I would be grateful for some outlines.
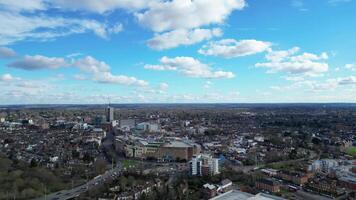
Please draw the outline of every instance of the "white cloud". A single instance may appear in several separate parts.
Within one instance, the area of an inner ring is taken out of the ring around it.
[[[177,69],[177,67],[170,66],[166,65],[145,65],[144,68],[149,70],[164,71],[176,71]]]
[[[164,91],[168,90],[169,86],[167,83],[160,83],[159,88],[161,91]]]
[[[0,47],[0,58],[6,58],[4,59],[12,58],[17,56],[17,54],[13,49],[6,47]]]
[[[82,71],[90,73],[97,73],[104,72],[108,72],[110,71],[110,67],[105,62],[96,60],[96,59],[90,56],[86,56],[86,57],[79,59],[72,64],[73,66],[77,67]]]
[[[268,62],[255,64],[256,67],[262,67],[269,68],[269,73],[282,72],[286,72],[292,74],[302,74],[312,76],[320,75],[328,71],[329,65],[325,62],[328,58],[328,56],[325,52],[318,55],[313,54],[309,53],[304,53],[297,55],[295,55],[299,52],[299,48],[296,47],[286,51],[276,51],[270,50],[266,57]]]
[[[222,33],[221,29],[217,28],[213,29],[201,29],[197,28],[199,29],[188,30],[184,29],[179,29],[168,32],[163,33],[161,34],[157,34],[151,39],[147,42],[148,46],[153,49],[160,50],[168,49],[177,47],[181,45],[189,45],[197,43],[206,40],[208,40],[214,37],[218,37],[222,35]]]
[[[208,89],[214,84],[210,81],[207,81],[205,82],[203,87],[206,89]]]
[[[80,69],[81,71],[89,73],[93,75],[93,80],[99,83],[110,84],[116,84],[132,86],[147,86],[148,82],[136,78],[123,75],[113,75],[110,70],[111,70],[109,65],[102,61],[100,61],[90,56],[86,56],[86,57],[79,59],[71,64],[71,65]],[[77,76],[73,77],[79,80],[84,80],[87,78],[81,75]]]
[[[200,54],[207,55],[217,56],[226,58],[230,58],[246,56],[255,54],[263,52],[267,50],[268,50],[271,45],[271,43],[262,41],[252,40],[245,40],[237,41],[233,39],[225,39],[223,40],[211,42],[207,45],[205,45],[198,51]]]
[[[338,84],[341,85],[353,85],[355,84],[356,86],[356,76],[348,76],[350,77],[345,77],[337,79]]]
[[[0,81],[5,82],[11,81],[15,79],[11,74],[4,74],[0,76]]]
[[[0,45],[5,45],[13,43],[18,41],[25,40],[30,40],[43,41],[52,40],[56,38],[70,35],[75,34],[85,33],[90,31],[100,37],[105,39],[109,37],[107,35],[116,33],[122,30],[122,25],[118,24],[111,26],[107,25],[109,24],[99,23],[98,21],[86,19],[78,19],[58,17],[51,17],[44,15],[37,15],[39,16],[31,15],[25,15],[3,11],[0,11]]]
[[[76,74],[72,77],[76,80],[87,80],[87,77],[84,75],[80,74]]]
[[[132,77],[121,75],[114,75],[110,73],[112,72],[101,72],[94,75],[94,80],[100,83],[111,84],[129,85],[129,86],[133,85],[134,86],[147,86],[148,84],[148,82],[141,80],[138,79],[134,77]]]
[[[201,78],[215,79],[224,78],[234,78],[235,76],[232,72],[222,71],[220,70],[216,71],[212,70],[210,66],[199,61],[191,57],[177,57],[173,58],[163,57],[160,60],[160,64],[158,65],[145,65],[144,68],[146,69],[164,71],[162,70],[177,71],[185,75],[190,77]]]
[[[337,5],[341,3],[347,3],[353,1],[351,0],[330,0],[327,2],[331,5]]]
[[[8,67],[16,68],[33,71],[31,70],[51,69],[58,69],[56,68],[67,66],[67,65],[66,61],[62,58],[52,57],[48,57],[40,55],[31,56],[27,55],[26,56],[9,64],[8,63]]]
[[[346,63],[345,68],[352,71],[356,71],[356,65],[354,64],[347,64]]]
[[[58,7],[63,9],[74,10],[81,10],[99,13],[103,13],[111,11],[118,9],[121,9],[132,10],[132,11],[146,8],[151,1],[152,3],[152,0],[55,0],[51,1],[51,3]]]
[[[235,10],[242,10],[246,5],[245,0],[193,0],[195,1],[187,0],[173,0],[171,1],[157,1],[150,3],[145,11],[135,14],[140,24],[147,27],[156,32],[160,32],[181,29],[192,29],[207,25],[223,23],[228,16]]]
[[[11,11],[15,11],[17,12],[24,11],[31,12],[37,10],[45,10],[46,8],[45,4],[43,0],[27,0],[23,1],[9,0],[1,0],[0,2],[0,6],[3,10],[4,9]]]

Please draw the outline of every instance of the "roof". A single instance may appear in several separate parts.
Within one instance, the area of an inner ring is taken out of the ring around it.
[[[251,194],[236,190],[232,190],[232,191],[227,192],[223,194],[222,194],[210,199],[211,200],[246,200],[254,196],[255,195]]]
[[[231,191],[230,191],[215,197],[210,199],[211,200],[285,200],[285,199],[275,196],[262,193],[255,195],[248,193],[243,192],[238,190],[233,190]]]
[[[203,187],[206,188],[210,189],[211,190],[216,189],[215,185],[210,184],[206,183],[208,184],[204,184]]]
[[[166,143],[165,142],[164,147],[182,148],[187,148],[192,146],[184,142],[178,141],[171,141]]]
[[[232,183],[232,181],[228,179],[225,179],[221,181],[221,185],[227,185]]]

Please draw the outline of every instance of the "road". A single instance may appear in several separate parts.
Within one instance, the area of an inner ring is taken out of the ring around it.
[[[39,200],[65,200],[77,197],[81,194],[86,192],[87,191],[92,189],[103,183],[114,179],[120,176],[122,172],[122,171],[121,167],[117,167],[113,169],[108,171],[101,175],[91,180],[85,184],[74,188],[69,190],[64,190],[48,195],[44,196],[46,197],[39,198]]]
[[[121,164],[122,163],[117,161],[116,163],[116,167],[112,169],[107,171],[103,174],[96,177],[85,184],[76,187],[72,189],[59,191],[55,193],[50,194],[40,198],[37,199],[40,200],[64,200],[71,199],[77,197],[83,193],[84,193],[108,181],[111,181],[117,178],[121,175],[123,169]],[[113,139],[114,138],[113,133],[108,133],[102,144],[104,151],[108,151],[112,149]],[[110,158],[106,158],[108,161],[108,163],[112,163],[111,162]]]

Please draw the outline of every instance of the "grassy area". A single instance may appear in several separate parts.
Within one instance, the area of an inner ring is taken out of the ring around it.
[[[131,168],[136,166],[136,161],[134,160],[124,160],[123,163],[123,167],[126,168]]]
[[[349,147],[346,151],[346,153],[352,156],[356,156],[356,147]]]

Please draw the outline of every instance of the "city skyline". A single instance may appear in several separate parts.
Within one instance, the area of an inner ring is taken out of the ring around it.
[[[345,102],[356,103],[356,61],[354,55],[356,44],[354,39],[356,2],[352,0],[287,0],[267,1],[247,0],[175,0],[171,1],[153,0],[128,1],[124,0],[107,0],[103,1],[83,0],[73,2],[68,0],[29,0],[25,2],[0,0],[0,104],[80,104],[129,103],[272,103]]]

